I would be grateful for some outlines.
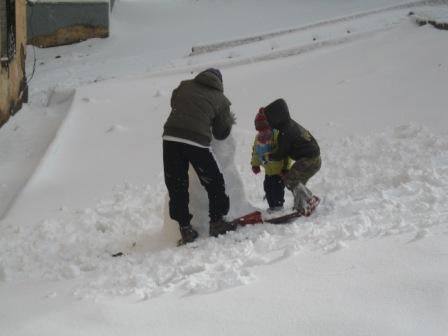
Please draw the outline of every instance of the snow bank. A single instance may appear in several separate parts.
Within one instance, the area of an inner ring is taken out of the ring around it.
[[[11,118],[9,122],[3,126],[0,135],[0,219],[3,219],[12,204],[29,178],[37,167],[48,147],[56,136],[58,129],[71,106],[74,94],[74,90],[69,90],[65,91],[52,91],[46,96],[41,103],[44,107],[36,106],[32,107],[25,104],[21,112]],[[14,137],[14,141],[9,140]]]

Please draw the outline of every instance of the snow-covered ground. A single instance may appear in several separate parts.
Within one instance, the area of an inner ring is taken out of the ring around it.
[[[0,130],[0,335],[230,335],[445,335],[448,327],[448,125],[446,88],[448,84],[448,33],[429,26],[418,27],[408,13],[444,20],[447,1],[423,6],[403,1],[319,1],[318,5],[308,1],[173,1],[119,0],[113,9],[111,38],[44,50],[28,48],[28,74],[36,67],[30,83],[30,102]],[[193,223],[201,232],[200,240],[186,247],[174,247],[179,234],[175,223],[168,218],[161,157],[161,131],[169,110],[169,96],[178,83],[210,65],[222,68],[225,89],[238,120],[230,139],[212,144],[223,168],[231,201],[232,217],[255,208],[264,208],[261,176],[252,174],[249,163],[254,133],[253,119],[258,108],[281,96],[287,100],[293,117],[313,133],[322,147],[323,168],[310,182],[310,188],[323,199],[315,215],[281,226],[265,224],[245,227],[220,238],[207,238],[207,201],[196,178],[191,180]],[[190,55],[194,46],[203,46],[206,52]],[[120,250],[126,254],[118,259],[110,256]]]

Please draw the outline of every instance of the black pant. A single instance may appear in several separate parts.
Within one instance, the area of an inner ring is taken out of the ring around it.
[[[209,216],[211,222],[217,221],[229,212],[229,198],[225,192],[225,183],[216,161],[209,148],[203,148],[178,142],[170,141],[163,141],[163,152],[165,183],[167,187],[170,199],[169,204],[170,217],[178,222],[182,226],[189,225],[192,217],[189,211],[189,179],[188,174],[189,164],[191,164],[199,178],[201,184],[207,191],[209,202]]]
[[[284,202],[285,186],[283,180],[280,175],[271,175],[273,176],[266,175],[263,184],[266,197],[269,207],[272,208],[276,207],[283,206]]]

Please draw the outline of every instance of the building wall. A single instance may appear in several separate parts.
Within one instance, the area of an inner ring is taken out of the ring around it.
[[[30,2],[28,9],[28,43],[42,48],[51,47],[75,43],[92,38],[105,38],[109,36],[109,19],[110,5],[109,0],[41,0],[37,2]]]
[[[4,124],[9,118],[13,114],[21,108],[23,102],[26,102],[27,98],[27,89],[25,69],[26,45],[27,38],[26,19],[26,0],[16,0],[16,11],[16,49],[15,56],[9,61],[0,63],[0,126]]]

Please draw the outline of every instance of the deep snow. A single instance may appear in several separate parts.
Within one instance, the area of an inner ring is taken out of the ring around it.
[[[448,140],[445,90],[448,80],[448,34],[428,26],[417,27],[408,15],[409,9],[396,9],[327,24],[330,19],[386,6],[386,1],[334,1],[317,5],[285,1],[281,6],[266,1],[222,2],[201,1],[118,1],[112,16],[117,35],[103,41],[86,41],[82,45],[36,51],[42,57],[31,83],[31,102],[0,131],[1,177],[3,218],[0,222],[0,324],[3,335],[144,335],[252,334],[263,335],[445,335],[448,306],[447,288]],[[218,239],[206,237],[207,223],[205,195],[196,179],[192,177],[192,210],[202,238],[190,246],[176,248],[177,227],[168,217],[161,159],[161,127],[169,112],[170,93],[179,81],[210,65],[222,68],[226,93],[239,120],[229,140],[212,144],[225,173],[232,204],[231,216],[255,208],[263,208],[262,177],[252,175],[249,164],[255,112],[280,95],[287,100],[294,118],[312,131],[322,146],[323,169],[310,182],[310,188],[323,198],[315,215],[284,226],[262,225],[246,227]],[[190,46],[307,25],[324,20],[316,27],[206,54],[188,56]],[[139,34],[151,41],[134,52],[127,37],[139,28]],[[411,9],[419,14],[441,16],[445,5]],[[216,12],[247,18],[229,27],[221,24],[229,18]],[[267,13],[282,16],[281,22],[254,20]],[[160,9],[156,19],[149,20],[142,9]],[[155,27],[174,15],[176,24]],[[109,255],[120,250],[127,255],[115,259]]]

